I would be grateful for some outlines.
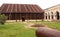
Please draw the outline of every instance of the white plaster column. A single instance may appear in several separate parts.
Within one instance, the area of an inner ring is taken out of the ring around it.
[[[56,20],[57,20],[56,10],[54,10],[53,15],[53,19]]]
[[[47,11],[47,20],[48,22],[49,20],[49,16],[48,15],[49,15]]]
[[[46,20],[46,14],[44,12],[44,20]]]
[[[50,21],[52,21],[52,15],[50,11]]]
[[[60,11],[59,13],[59,21],[60,19]]]

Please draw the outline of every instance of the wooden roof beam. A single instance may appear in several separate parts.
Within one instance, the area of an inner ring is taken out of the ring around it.
[[[26,13],[27,11],[28,13],[27,7],[26,9],[26,5],[24,5]]]
[[[36,6],[36,4],[34,7],[37,13],[38,11],[39,13],[39,11]]]
[[[31,8],[29,6],[31,5],[29,5],[27,6],[30,12],[32,12]]]
[[[8,5],[6,12],[8,12],[8,11],[10,7],[10,5]]]
[[[21,13],[21,5],[19,5],[19,10]]]
[[[17,12],[17,4],[15,4],[15,12]]]
[[[11,12],[13,12],[13,5],[11,3]]]
[[[32,5],[30,7],[32,8],[33,12],[36,12]]]
[[[6,5],[4,3],[0,11],[4,11],[3,10]]]

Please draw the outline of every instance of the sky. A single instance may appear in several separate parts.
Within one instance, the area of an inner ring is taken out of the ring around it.
[[[16,4],[35,4],[39,5],[42,9],[45,9],[56,5],[60,4],[60,0],[0,0],[0,6],[4,3]]]

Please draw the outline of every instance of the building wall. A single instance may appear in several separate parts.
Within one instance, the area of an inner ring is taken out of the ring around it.
[[[47,21],[59,21],[60,19],[60,5],[56,6],[43,10],[45,11],[44,16],[44,20]]]

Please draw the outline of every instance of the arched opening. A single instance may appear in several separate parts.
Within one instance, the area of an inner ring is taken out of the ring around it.
[[[53,15],[51,15],[51,16],[53,20]]]
[[[53,20],[53,12],[51,12],[51,17]]]
[[[50,16],[49,14],[49,18],[50,20]]]
[[[50,13],[48,11],[48,19],[50,19]]]
[[[47,20],[47,15],[46,18]]]
[[[45,19],[47,19],[47,13],[45,13]]]
[[[56,14],[57,16],[57,20],[59,20],[59,12],[57,10]]]

